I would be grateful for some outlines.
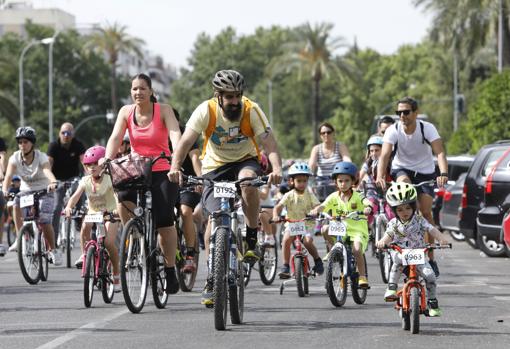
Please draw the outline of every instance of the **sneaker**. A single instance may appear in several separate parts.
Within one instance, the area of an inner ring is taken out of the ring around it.
[[[182,269],[182,272],[185,273],[191,273],[195,272],[196,268],[195,264],[194,257],[190,256],[186,256],[185,261],[185,263]]]
[[[75,262],[74,264],[77,269],[82,269],[83,263],[84,258],[85,260],[85,256],[83,253]]]
[[[6,254],[7,250],[6,246],[2,244],[0,244],[0,256],[4,256]]]
[[[246,262],[252,264],[260,260],[260,251],[259,253],[258,249],[251,249],[246,251],[243,257],[243,262]]]
[[[437,279],[440,275],[440,274],[438,266],[436,262],[434,261],[436,260],[429,260],[429,263],[432,269],[433,270],[436,277]]]
[[[165,292],[168,294],[174,294],[178,292],[179,290],[179,285],[175,272],[175,268],[165,268],[166,287]]]
[[[54,251],[49,251],[47,254],[48,261],[50,264],[54,264],[55,258],[55,256]]]
[[[429,299],[428,302],[428,315],[431,317],[438,317],[442,315],[442,311],[439,307],[437,299]]]
[[[213,282],[212,278],[208,278],[206,282],[206,284],[203,290],[201,298],[201,303],[202,305],[211,306],[214,304],[214,299]]]
[[[278,274],[280,279],[289,279],[291,277],[290,272],[290,266],[288,265],[283,265],[279,274]]]
[[[11,252],[15,252],[17,251],[18,241],[17,239],[9,248],[8,251]]]
[[[367,278],[363,276],[360,276],[358,280],[358,287],[362,289],[369,289],[370,287]]]
[[[55,266],[59,266],[63,264],[63,256],[61,251],[57,249],[55,249],[53,255],[54,253],[54,258],[53,263]]]
[[[322,261],[319,257],[315,262],[315,267],[314,265],[313,269],[317,275],[322,275],[324,272],[324,266]]]
[[[113,280],[114,292],[115,293],[119,293],[123,290],[122,289],[120,281],[120,275],[115,275]]]
[[[273,236],[271,235],[266,235],[264,239],[263,245],[264,244],[266,246],[274,246],[275,244],[275,240]]]
[[[328,262],[329,260],[329,258],[331,251],[327,253],[322,259],[323,262]]]
[[[387,302],[393,302],[398,300],[397,291],[392,289],[388,288],[385,293],[384,296],[384,300]]]

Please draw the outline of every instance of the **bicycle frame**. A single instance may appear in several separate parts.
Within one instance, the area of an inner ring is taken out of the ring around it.
[[[96,283],[100,276],[104,276],[101,273],[104,266],[101,264],[100,255],[99,251],[102,250],[106,255],[108,260],[110,259],[108,251],[104,243],[106,236],[107,231],[104,221],[100,223],[96,222],[97,236],[97,241],[93,239],[89,240],[85,246],[84,250],[85,254],[83,255],[87,256],[87,252],[91,246],[95,246],[95,256],[94,254],[95,264],[94,283]],[[86,269],[86,260],[84,260],[82,266],[81,278],[85,277]]]

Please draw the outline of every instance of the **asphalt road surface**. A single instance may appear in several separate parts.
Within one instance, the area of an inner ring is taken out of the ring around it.
[[[78,270],[50,266],[49,280],[33,286],[26,283],[21,275],[15,252],[0,258],[0,348],[167,348],[181,346],[188,348],[341,348],[404,348],[510,348],[510,260],[506,258],[486,258],[463,243],[454,243],[454,249],[437,252],[441,274],[438,284],[438,298],[444,314],[439,318],[421,317],[421,332],[415,335],[401,329],[400,320],[392,305],[383,301],[384,288],[375,258],[367,256],[371,288],[365,305],[355,305],[350,294],[344,307],[336,308],[331,305],[324,288],[324,277],[319,277],[310,281],[310,296],[298,298],[295,286],[289,285],[280,296],[278,279],[270,286],[264,286],[255,271],[247,288],[244,321],[242,325],[227,325],[227,331],[215,331],[213,321],[213,312],[200,304],[200,293],[204,282],[205,262],[202,253],[198,280],[192,293],[180,293],[170,297],[166,310],[156,310],[149,293],[145,307],[141,314],[131,314],[124,304],[122,294],[116,294],[112,305],[104,304],[99,292],[94,293],[93,308],[85,309],[83,302],[83,283]],[[318,239],[319,248],[324,255],[324,242]]]

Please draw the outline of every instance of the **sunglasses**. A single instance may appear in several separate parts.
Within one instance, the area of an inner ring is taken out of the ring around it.
[[[62,131],[61,134],[66,137],[69,137],[73,135],[74,134],[70,131]]]
[[[404,114],[403,115],[407,116],[413,111],[411,110],[399,110],[395,111],[396,115],[400,116],[400,115]]]
[[[320,132],[320,135],[328,135],[333,133],[333,131],[330,130],[326,131]]]

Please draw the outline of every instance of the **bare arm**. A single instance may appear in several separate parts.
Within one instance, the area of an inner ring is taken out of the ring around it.
[[[51,167],[49,162],[47,162],[43,164],[42,167],[43,172],[50,182],[51,183],[56,184],[57,182],[57,180],[51,170]]]
[[[266,133],[262,134],[260,138],[263,147],[267,154],[272,167],[272,172],[269,176],[268,184],[272,184],[279,185],[282,179],[282,163],[280,155],[278,151],[277,144],[273,132],[269,129]]]
[[[48,155],[48,159],[50,164],[51,169],[53,167],[54,161],[53,157],[49,156]],[[81,157],[80,160],[82,160]]]
[[[384,248],[384,246],[385,246],[392,242],[392,237],[385,233],[383,237],[378,241],[376,242],[376,246],[379,248]]]
[[[0,153],[0,180],[2,180],[6,171],[7,165],[7,160],[6,153],[7,152],[3,151],[1,152]]]
[[[127,126],[128,106],[123,106],[119,111],[112,133],[107,143],[106,150],[105,158],[110,159],[114,158],[121,143]]]
[[[448,173],[448,168],[445,150],[444,151],[443,143],[441,139],[437,139],[431,143],[432,150],[433,152],[437,157],[438,164],[440,171],[440,173]],[[439,176],[437,179],[437,183],[439,187],[443,187],[447,182],[449,177],[445,176]]]
[[[12,164],[13,163],[8,163],[6,172],[2,185],[2,190],[4,194],[8,194],[8,190],[12,180],[12,178],[16,170],[16,165]]]
[[[81,185],[80,184],[74,193],[70,198],[65,208],[66,212],[66,216],[68,211],[70,215],[70,212],[76,205],[80,199],[84,191],[84,187]]]
[[[440,242],[440,244],[444,245],[448,244],[448,241],[444,239],[443,235],[441,233],[437,228],[433,227],[428,233],[433,237]]]
[[[163,119],[164,123],[168,130],[170,140],[172,144],[173,149],[177,149],[178,144],[181,137],[181,134],[178,122],[172,109],[169,105],[163,104],[161,106],[161,115]]]
[[[198,138],[199,134],[194,131],[190,128],[186,128],[177,145],[174,149],[172,160],[171,169],[169,173],[169,179],[174,182],[179,183],[181,182],[181,170],[182,164],[186,156],[189,152],[191,148]]]
[[[379,162],[377,166],[377,185],[384,189],[386,186],[386,169],[389,163],[390,157],[393,149],[393,145],[390,143],[383,143],[381,155],[379,158]]]
[[[194,149],[189,152],[189,156],[191,160],[193,167],[194,170],[198,177],[202,175],[202,163],[200,159],[200,153],[199,149]]]
[[[346,145],[344,144],[340,144],[339,148],[340,154],[342,157],[342,161],[351,162],[352,162],[349,151]]]
[[[273,220],[277,221],[278,220],[280,216],[284,206],[280,203],[278,203],[278,204],[274,206],[273,211]]]
[[[316,174],[317,169],[318,165],[318,149],[319,145],[317,145],[313,147],[311,152],[309,162],[308,164],[313,174]]]

